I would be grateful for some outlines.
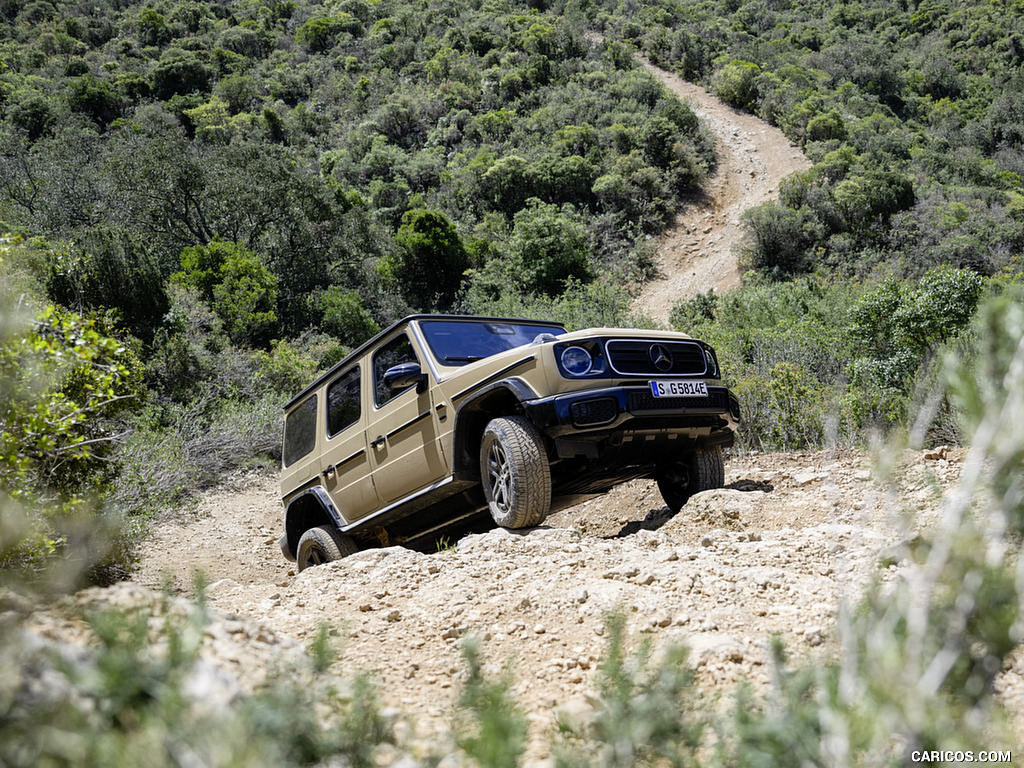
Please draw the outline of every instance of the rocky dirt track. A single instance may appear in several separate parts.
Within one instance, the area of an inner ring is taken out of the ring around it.
[[[686,103],[714,136],[716,166],[702,188],[702,194],[679,212],[668,229],[657,238],[655,256],[656,277],[646,284],[634,302],[634,310],[666,324],[673,305],[681,299],[712,290],[716,293],[739,287],[741,279],[737,256],[743,242],[741,215],[748,209],[777,198],[780,182],[792,173],[808,169],[812,164],[798,147],[788,140],[781,130],[752,115],[726,105],[700,87],[653,65],[641,57],[640,62],[669,90]]]
[[[256,682],[270,649],[309,642],[323,623],[343,638],[338,675],[364,669],[378,681],[385,703],[409,716],[419,737],[428,743],[445,737],[464,667],[460,647],[466,637],[482,640],[489,671],[496,675],[511,663],[515,693],[533,721],[531,756],[542,759],[558,715],[584,719],[591,708],[596,667],[606,650],[605,618],[612,610],[626,613],[630,645],[646,634],[659,646],[686,643],[703,689],[721,692],[739,680],[766,681],[767,643],[780,634],[796,656],[828,654],[839,601],[854,600],[871,578],[897,579],[900,571],[895,545],[936,518],[942,493],[958,478],[959,452],[908,453],[899,489],[886,489],[874,482],[869,459],[859,452],[735,456],[726,463],[726,488],[697,495],[674,517],[668,514],[653,483],[640,480],[551,517],[544,526],[516,533],[500,529],[464,538],[430,555],[395,547],[365,551],[341,561],[297,574],[276,549],[281,515],[275,477],[244,475],[205,498],[197,511],[164,521],[148,544],[134,580],[136,585],[190,593],[196,569],[206,574],[211,608],[252,626],[234,633],[235,644],[210,651],[231,674]]]

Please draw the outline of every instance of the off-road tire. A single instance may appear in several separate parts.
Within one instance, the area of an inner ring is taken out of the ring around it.
[[[551,503],[551,478],[548,460],[542,437],[530,421],[523,416],[508,416],[491,420],[485,428],[480,449],[480,472],[485,496],[491,516],[498,525],[507,528],[524,528],[540,525],[548,515]]]
[[[326,525],[312,528],[304,532],[299,541],[296,556],[297,569],[300,573],[305,568],[341,559],[357,552],[358,548],[353,539],[343,534],[334,525]]]
[[[657,477],[658,487],[667,506],[674,512],[678,512],[693,495],[701,491],[724,487],[724,461],[721,446],[698,448],[698,449],[679,460],[662,468]]]

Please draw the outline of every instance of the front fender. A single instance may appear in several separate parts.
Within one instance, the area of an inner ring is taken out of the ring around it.
[[[522,403],[538,398],[536,392],[526,383],[518,379],[505,379],[490,384],[474,393],[459,405],[455,417],[453,445],[453,474],[456,480],[479,480],[479,446],[486,424],[493,418],[522,412]]]

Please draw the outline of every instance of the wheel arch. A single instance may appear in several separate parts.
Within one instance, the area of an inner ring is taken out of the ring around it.
[[[345,524],[325,489],[317,485],[300,492],[285,503],[285,536],[290,553],[296,553],[299,540],[305,531],[323,525],[333,525],[341,530]]]
[[[480,480],[479,465],[479,448],[487,423],[493,418],[523,413],[522,402],[538,396],[524,382],[513,379],[496,382],[477,392],[460,404],[456,413],[453,443],[453,475],[458,480]]]

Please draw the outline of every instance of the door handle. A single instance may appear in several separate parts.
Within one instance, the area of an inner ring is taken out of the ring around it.
[[[385,436],[381,435],[371,442],[371,446],[375,448],[379,447],[379,446],[385,442]]]
[[[336,469],[336,465],[331,465],[322,471],[323,478],[327,478],[330,474],[334,473]]]

